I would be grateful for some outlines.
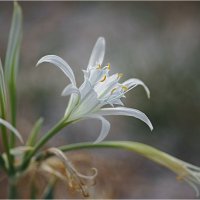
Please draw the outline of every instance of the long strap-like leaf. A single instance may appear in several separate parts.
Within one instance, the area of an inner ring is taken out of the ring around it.
[[[200,185],[200,168],[189,163],[185,162],[166,153],[160,150],[145,144],[137,142],[123,141],[104,141],[106,142],[96,143],[98,144],[90,143],[81,143],[68,145],[60,147],[58,148],[63,151],[68,151],[81,149],[88,148],[112,148],[129,150],[139,154],[169,169],[178,175],[178,179],[182,179],[186,181],[188,183],[195,189],[197,196],[199,196],[199,191],[198,189]]]
[[[0,58],[0,109],[1,107],[0,117],[3,117],[4,116],[7,102],[6,91],[5,85],[4,74],[2,65],[1,60]]]
[[[5,61],[5,73],[6,81],[8,85],[9,96],[11,115],[11,122],[13,126],[16,126],[16,81],[17,71],[19,63],[20,48],[21,44],[22,34],[22,12],[20,7],[17,2],[14,2],[14,8],[11,26],[8,43]],[[9,146],[13,147],[14,146],[14,142],[15,140],[14,135],[12,135],[11,140],[11,145]]]

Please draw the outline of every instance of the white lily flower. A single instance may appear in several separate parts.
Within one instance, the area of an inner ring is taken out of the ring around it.
[[[71,83],[65,87],[62,93],[63,96],[71,95],[69,103],[64,116],[66,120],[66,122],[70,122],[83,119],[90,118],[95,118],[101,120],[102,124],[102,128],[100,134],[95,143],[100,142],[106,137],[110,129],[110,123],[102,116],[107,115],[120,115],[131,116],[137,118],[141,120],[147,124],[152,131],[153,127],[150,121],[146,115],[140,111],[132,108],[123,107],[123,104],[121,100],[122,97],[125,97],[125,93],[129,91],[139,85],[143,86],[146,92],[148,97],[150,97],[150,93],[148,88],[141,80],[132,78],[122,83],[118,83],[122,75],[118,73],[117,74],[109,75],[110,67],[110,63],[104,67],[102,67],[105,51],[105,40],[103,37],[99,37],[94,47],[91,55],[89,61],[87,69],[83,70],[84,76],[84,81],[82,85],[78,88],[76,82],[74,74],[72,70],[68,64],[61,58],[57,56],[53,55],[48,55],[43,57],[38,61],[37,66],[44,62],[48,62],[53,64],[62,70],[66,76],[70,79]],[[105,108],[106,105],[111,105],[111,108]],[[114,105],[119,105],[122,107],[114,107]]]

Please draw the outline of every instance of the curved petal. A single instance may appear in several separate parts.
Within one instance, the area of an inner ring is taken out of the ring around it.
[[[68,118],[69,115],[74,108],[78,103],[80,99],[81,98],[74,93],[72,93],[70,97],[70,99],[64,115],[65,118]]]
[[[132,89],[139,85],[143,86],[146,92],[148,98],[150,98],[150,92],[147,86],[140,80],[135,78],[130,78],[132,79],[129,79],[126,81],[122,83],[122,84],[128,88],[128,92],[131,88]]]
[[[86,116],[94,110],[100,103],[100,101],[98,100],[96,92],[93,90],[92,90],[85,96],[86,97],[80,100],[81,102],[79,106],[78,105],[76,109],[74,109],[74,110],[71,114],[69,119],[71,120],[75,120]]]
[[[96,42],[91,54],[88,65],[88,69],[92,69],[90,68],[97,66],[95,65],[99,64],[101,65],[103,61],[105,53],[105,39],[103,37],[99,37],[97,41],[98,42]]]
[[[83,100],[89,93],[92,89],[93,89],[91,84],[87,78],[85,77],[84,76],[84,81],[80,87],[79,90],[81,94],[81,99]]]
[[[62,96],[67,96],[73,93],[76,93],[80,98],[80,93],[79,89],[72,84],[70,84],[66,86],[62,92]]]
[[[0,118],[0,124],[4,126],[10,130],[13,134],[15,134],[16,137],[23,143],[24,143],[23,139],[21,135],[17,130],[18,129],[16,129],[8,122]]]
[[[114,108],[103,108],[97,112],[97,114],[102,115],[118,115],[131,116],[139,119],[148,125],[151,130],[153,130],[153,127],[150,121],[146,115],[142,112],[136,109],[129,108],[123,107],[118,107]]]
[[[61,70],[63,71],[65,75],[69,78],[72,84],[76,86],[76,83],[74,74],[71,68],[63,59],[58,56],[54,55],[47,55],[43,57],[37,62],[36,66],[37,66],[42,63],[44,62],[48,62],[55,65],[56,66]]]
[[[94,142],[95,143],[99,143],[104,140],[107,135],[108,135],[110,128],[110,124],[108,120],[107,120],[103,117],[99,115],[89,115],[88,118],[93,118],[101,120],[102,125],[100,133],[98,137]]]

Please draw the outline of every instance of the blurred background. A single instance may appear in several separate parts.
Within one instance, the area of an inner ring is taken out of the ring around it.
[[[69,99],[60,95],[62,90],[69,82],[60,70],[45,63],[40,68],[35,68],[38,59],[47,54],[55,54],[65,59],[72,68],[79,84],[83,81],[82,69],[86,68],[94,44],[99,36],[104,36],[107,42],[106,47],[105,64],[111,63],[111,73],[122,72],[124,75],[123,80],[133,77],[143,80],[151,91],[151,98],[148,100],[143,89],[139,87],[128,93],[123,101],[127,107],[137,108],[147,114],[154,126],[153,132],[143,123],[135,118],[125,117],[108,117],[112,125],[107,140],[123,140],[136,141],[151,145],[190,163],[200,166],[200,147],[199,143],[200,139],[200,77],[200,2],[195,2],[20,2],[24,16],[22,50],[18,81],[18,128],[26,138],[35,121],[41,116],[45,119],[41,135],[55,124],[64,114]],[[80,150],[67,155],[75,162],[81,171],[82,166],[96,167],[99,172],[95,186],[90,189],[92,198],[195,198],[195,192],[187,184],[176,179],[176,175],[164,168],[133,153],[121,150]],[[98,121],[86,120],[70,126],[65,129],[49,142],[49,146],[55,146],[86,141],[94,141],[98,136],[100,125]],[[12,13],[12,2],[0,2],[0,57],[4,59]],[[57,189],[57,198],[82,198],[79,194],[66,189],[61,183]],[[5,199],[5,191],[1,182],[0,197]]]

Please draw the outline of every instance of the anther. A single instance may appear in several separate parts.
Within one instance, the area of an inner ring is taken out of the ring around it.
[[[112,88],[111,94],[113,94],[117,89],[118,88],[114,88],[113,90]]]
[[[110,63],[107,64],[107,69],[110,70],[111,66],[110,67]]]
[[[128,87],[123,85],[124,86],[121,86],[124,91],[127,91],[128,89]]]
[[[101,66],[102,65],[98,64],[96,69],[101,69]]]
[[[104,77],[103,77],[101,81],[100,79],[100,82],[104,82],[106,79],[107,78],[105,74]]]

